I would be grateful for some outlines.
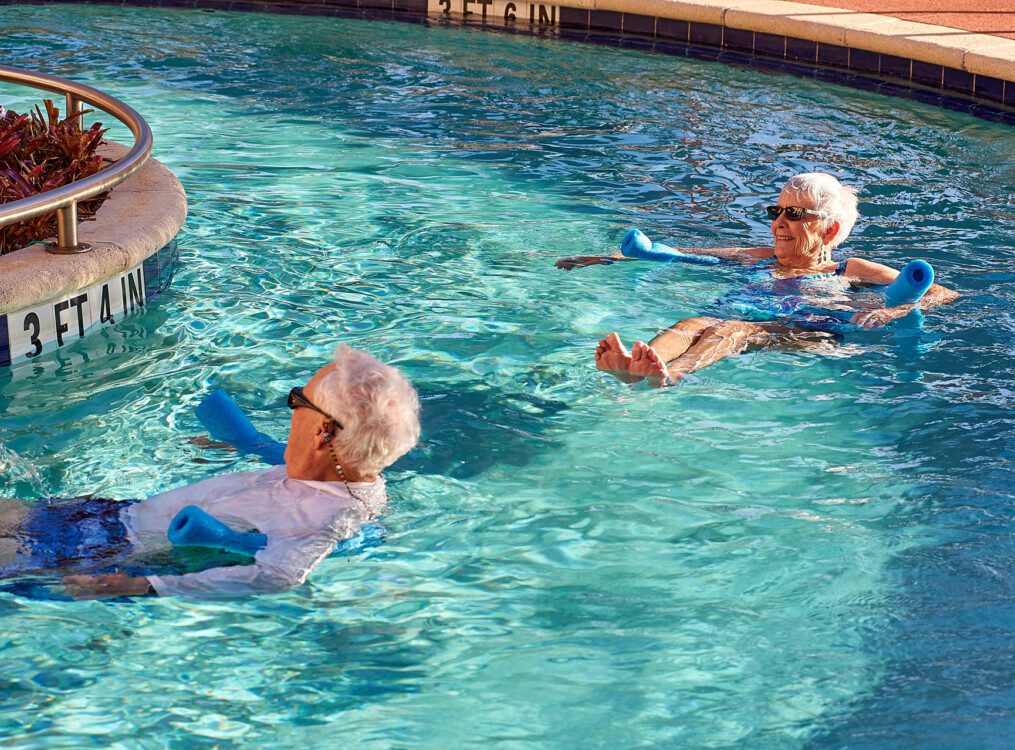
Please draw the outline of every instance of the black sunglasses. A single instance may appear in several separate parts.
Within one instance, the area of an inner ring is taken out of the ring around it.
[[[772,220],[777,219],[784,211],[787,219],[791,221],[800,221],[806,216],[825,218],[825,213],[815,211],[797,206],[783,207],[776,205],[766,206],[767,216]]]
[[[315,405],[305,397],[303,387],[298,386],[291,389],[289,393],[287,402],[288,408],[294,410],[301,407],[310,409],[322,415],[332,422],[339,429],[344,429],[343,425],[336,419]]]

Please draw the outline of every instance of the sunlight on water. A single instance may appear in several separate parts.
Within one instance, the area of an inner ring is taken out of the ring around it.
[[[305,586],[285,596],[208,604],[163,599],[111,604],[38,601],[0,593],[5,638],[0,685],[0,735],[38,746],[137,746],[144,736],[187,747],[265,744],[334,747],[337,728],[351,747],[679,747],[945,744],[952,730],[986,741],[1011,729],[1015,701],[995,697],[1010,685],[1010,546],[1011,528],[1011,247],[1015,246],[1015,151],[1010,130],[965,116],[824,84],[646,53],[409,25],[252,15],[66,6],[5,8],[4,60],[84,81],[128,101],[152,123],[158,157],[183,180],[191,204],[174,288],[145,314],[1,377],[0,478],[7,496],[141,496],[223,471],[256,468],[254,460],[199,446],[193,407],[213,386],[225,386],[266,433],[285,439],[287,389],[306,380],[341,339],[404,368],[423,397],[424,442],[389,472],[392,537],[365,555],[328,559]],[[792,172],[828,169],[861,189],[863,217],[847,250],[896,265],[920,256],[965,297],[923,327],[851,334],[841,346],[814,353],[753,353],[722,363],[664,391],[622,385],[591,367],[595,339],[614,329],[631,341],[696,312],[744,279],[738,270],[627,264],[563,274],[551,266],[558,256],[614,250],[630,225],[681,246],[766,244],[768,228],[762,209]],[[8,105],[25,108],[31,97],[4,87]]]

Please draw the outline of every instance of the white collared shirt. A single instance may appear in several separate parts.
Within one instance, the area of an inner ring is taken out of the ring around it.
[[[353,536],[364,522],[382,512],[387,504],[383,476],[370,483],[348,483],[356,497],[352,497],[345,483],[297,480],[287,477],[284,465],[260,471],[226,474],[156,495],[124,509],[122,519],[136,551],[144,553],[168,547],[167,530],[172,519],[186,505],[196,505],[237,531],[254,529],[268,536],[267,545],[256,553],[253,564],[213,568],[185,575],[147,577],[159,595],[180,595],[198,598],[220,598],[286,591],[304,582],[309,574],[333,549],[337,542]]]

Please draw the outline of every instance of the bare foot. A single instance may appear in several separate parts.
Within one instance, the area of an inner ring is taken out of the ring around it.
[[[654,348],[638,340],[632,348],[631,363],[628,371],[633,375],[645,376],[655,385],[667,385],[668,379],[666,364]]]
[[[633,383],[639,381],[642,377],[633,375],[629,371],[632,360],[631,355],[621,341],[618,334],[613,332],[599,342],[594,354],[597,368],[613,375],[625,383]]]

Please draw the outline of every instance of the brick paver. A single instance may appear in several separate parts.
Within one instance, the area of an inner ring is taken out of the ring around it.
[[[906,20],[932,24],[1015,39],[1015,0],[799,0],[814,5],[881,14]]]

